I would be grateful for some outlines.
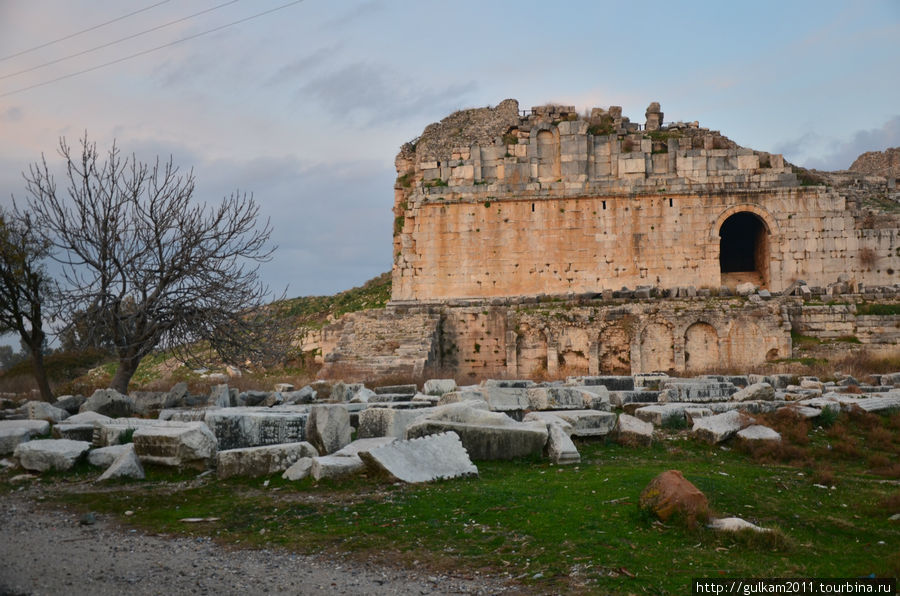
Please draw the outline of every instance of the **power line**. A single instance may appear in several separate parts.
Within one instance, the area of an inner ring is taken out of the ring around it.
[[[151,28],[95,47],[22,70],[1,76],[0,80],[2,80],[26,73],[68,60],[136,38],[147,34],[188,20],[238,2],[240,0],[230,0],[221,4],[201,11]]]
[[[154,4],[99,24],[76,32],[54,40],[47,42],[19,52],[2,57],[0,57],[0,62],[29,53],[72,38],[77,36],[100,28],[107,25],[120,21],[170,1],[171,0],[163,0]]]
[[[11,91],[0,93],[0,98],[23,92],[90,72],[134,58],[141,56],[190,40],[254,19],[303,2],[305,0],[295,0],[279,6],[224,25],[146,50],[92,67],[62,76],[46,81]]]

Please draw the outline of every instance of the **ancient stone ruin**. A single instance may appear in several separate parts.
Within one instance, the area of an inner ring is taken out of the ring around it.
[[[823,173],[795,169],[780,156],[745,148],[695,122],[666,123],[659,103],[649,104],[643,124],[630,122],[617,105],[580,115],[572,106],[541,106],[522,111],[515,100],[504,100],[498,106],[459,111],[427,127],[419,138],[403,146],[396,159],[393,296],[387,308],[346,315],[322,332],[323,378],[372,378],[378,375],[420,375],[437,369],[451,375],[557,378],[566,374],[635,373],[658,371],[695,372],[717,367],[747,367],[792,356],[791,331],[826,337],[851,336],[878,349],[893,345],[897,338],[893,319],[855,307],[873,301],[894,300],[900,260],[900,221],[883,207],[899,202],[894,179],[853,172]]]

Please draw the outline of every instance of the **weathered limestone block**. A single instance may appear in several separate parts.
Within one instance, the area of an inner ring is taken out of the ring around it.
[[[58,408],[65,410],[71,415],[77,414],[81,406],[86,400],[85,396],[77,395],[66,395],[64,396],[60,396],[53,405]]]
[[[87,458],[89,463],[94,466],[106,469],[123,453],[128,450],[133,450],[133,443],[119,445],[115,445],[94,449],[89,452]]]
[[[605,387],[610,391],[630,391],[635,389],[635,379],[631,376],[620,376],[603,375],[599,376],[567,377],[566,382],[566,386],[601,386]]]
[[[724,413],[696,420],[692,429],[692,433],[699,439],[712,443],[719,443],[731,437],[744,427],[748,426],[754,422],[754,419],[743,413],[736,410],[732,410]]]
[[[565,387],[540,387],[525,390],[530,410],[547,410],[580,409],[585,408],[585,401],[592,404],[595,395],[575,388]]]
[[[649,423],[627,414],[621,414],[618,418],[617,425],[614,434],[616,441],[624,445],[637,446],[639,445],[648,446],[652,443],[653,431],[653,425]]]
[[[615,391],[609,392],[610,405],[620,408],[628,403],[658,403],[660,391],[655,391],[635,390],[633,391]]]
[[[409,440],[394,441],[387,445],[360,451],[359,455],[368,468],[377,474],[386,476],[391,479],[412,483],[427,482],[444,478],[454,478],[479,474],[477,468],[471,461],[459,437],[450,431]]]
[[[763,382],[748,385],[748,386],[735,392],[731,397],[732,400],[737,401],[760,400],[767,401],[771,401],[775,399],[775,390],[769,383]]]
[[[421,417],[426,416],[434,412],[434,408],[403,409],[374,407],[359,412],[358,436],[362,438],[383,437],[394,437],[400,439],[405,437],[406,429],[412,422]]]
[[[223,479],[235,476],[254,477],[263,476],[285,471],[300,458],[317,456],[318,452],[309,442],[298,442],[218,451],[216,455],[216,468],[218,478]]]
[[[90,448],[90,443],[82,441],[74,441],[63,439],[42,439],[21,443],[15,448],[14,458],[18,460],[20,466],[28,470],[41,472],[51,470],[65,471],[72,468],[82,456],[86,454]]]
[[[776,431],[768,427],[761,425],[751,425],[737,432],[737,437],[744,440],[751,441],[781,441],[781,435]]]
[[[350,456],[326,455],[312,458],[309,474],[314,480],[318,481],[324,479],[336,479],[356,474],[365,470],[365,465],[358,455]]]
[[[69,413],[62,409],[49,404],[46,402],[33,400],[25,403],[21,408],[25,413],[28,419],[37,420],[45,420],[51,423],[55,424],[64,420],[69,417]]]
[[[547,452],[549,459],[554,463],[559,465],[579,463],[581,460],[579,452],[566,431],[562,424],[552,422],[546,425],[548,430]]]
[[[84,402],[78,412],[94,411],[112,418],[116,418],[132,416],[135,412],[134,402],[130,397],[123,395],[112,389],[97,389],[93,395]]]
[[[50,423],[43,420],[0,420],[0,455],[6,455],[14,452],[18,445],[27,441],[36,436],[47,435],[50,431]]]
[[[422,419],[415,421],[407,430],[407,438],[416,438],[452,430],[458,435],[467,451],[473,459],[512,459],[542,453],[548,437],[546,425],[538,422],[526,423],[517,422],[502,413],[490,412],[475,408],[465,402],[438,407],[437,411]]]
[[[173,421],[136,418],[112,418],[107,421],[99,420],[94,422],[94,429],[92,442],[94,447],[101,447],[120,444],[124,435],[130,431],[135,431],[139,428],[148,427],[182,426],[182,423]]]
[[[698,522],[705,522],[709,516],[709,510],[708,499],[698,488],[686,479],[679,470],[669,470],[660,474],[652,480],[642,492],[639,499],[641,509],[652,511],[661,521],[667,521],[676,515],[682,517],[689,526],[693,526]]]
[[[224,450],[303,441],[307,438],[305,431],[309,414],[307,406],[281,406],[274,408],[256,407],[258,408],[243,407],[212,409],[207,410],[203,419],[216,437],[220,449]]]
[[[93,442],[94,430],[97,423],[103,423],[110,422],[114,419],[92,411],[74,415],[69,417],[62,423],[53,426],[52,431],[54,438],[61,438]]]
[[[287,480],[294,481],[301,480],[309,476],[314,457],[304,457],[299,459],[282,473],[282,478]]]
[[[204,469],[214,462],[217,449],[216,437],[204,423],[191,422],[173,426],[142,426],[133,433],[133,439],[135,450],[142,462],[177,467],[190,467]]]
[[[680,403],[666,403],[644,406],[640,407],[635,410],[634,415],[641,420],[648,422],[655,426],[661,426],[670,421],[685,420],[685,410],[690,406]]]
[[[428,395],[435,395],[440,396],[457,390],[457,385],[454,379],[430,379],[424,382],[423,392]]]
[[[521,411],[531,408],[531,403],[527,389],[510,387],[484,386],[481,391],[491,410],[497,412],[510,412]]]
[[[226,384],[219,384],[211,387],[210,392],[209,404],[222,408],[233,407],[237,405],[237,400],[238,392],[236,388],[231,388]]]
[[[542,419],[549,422],[556,418],[566,423],[571,427],[566,431],[570,436],[581,437],[601,437],[610,434],[615,427],[617,419],[616,413],[594,410],[562,410],[551,412],[530,412],[524,420],[535,419]]]
[[[334,405],[316,405],[311,407],[307,427],[307,440],[314,445],[321,455],[333,453],[350,443],[351,435],[350,414],[346,407],[338,404]]]
[[[767,528],[763,528],[752,523],[737,517],[731,517],[727,518],[720,518],[712,519],[708,525],[709,528],[717,531],[738,532],[745,530],[750,530],[761,533],[770,532],[773,530]]]
[[[467,401],[474,401],[483,402],[485,410],[489,408],[484,392],[480,390],[462,389],[445,394],[438,400],[437,405],[441,406],[453,403],[457,403]]]
[[[101,482],[112,479],[126,478],[141,479],[145,479],[145,472],[132,444],[122,446],[126,448],[119,455],[100,476],[96,481]]]
[[[665,383],[659,397],[661,402],[691,402],[698,403],[719,401],[730,398],[737,390],[734,384],[729,382],[722,382],[710,379],[693,379],[689,380],[670,380]]]

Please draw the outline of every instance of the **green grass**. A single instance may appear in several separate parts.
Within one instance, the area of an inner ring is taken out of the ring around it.
[[[900,304],[870,303],[859,303],[856,307],[857,315],[877,315],[881,316],[896,315],[900,315]]]
[[[328,316],[332,315],[336,318],[344,314],[365,309],[380,308],[384,307],[390,298],[391,290],[391,274],[388,272],[370,280],[361,286],[330,296],[311,296],[294,298],[282,301],[279,305],[284,315],[295,319],[296,324],[317,328],[323,326]]]
[[[477,462],[481,477],[415,485],[388,484],[364,477],[340,482],[286,482],[276,475],[264,487],[264,479],[218,481],[211,477],[172,476],[151,467],[145,483],[126,482],[95,492],[82,484],[77,491],[58,490],[47,498],[83,509],[118,515],[134,511],[124,522],[157,532],[208,535],[226,543],[256,547],[278,546],[301,552],[347,551],[388,563],[474,569],[512,576],[532,591],[620,594],[684,594],[692,577],[711,576],[895,576],[900,572],[900,525],[887,521],[898,488],[869,472],[864,458],[838,454],[830,464],[838,481],[834,490],[813,486],[821,474],[807,465],[756,464],[751,453],[703,445],[678,437],[647,448],[627,448],[604,442],[579,443],[582,464],[560,468],[538,459],[504,462]],[[709,498],[711,509],[720,516],[739,516],[779,532],[765,536],[717,534],[703,528],[691,530],[678,524],[661,524],[637,507],[639,493],[656,474],[677,468]],[[844,415],[834,426],[809,433],[814,438],[803,447],[810,455],[825,453],[826,445],[864,434],[870,419],[850,420]],[[179,522],[185,517],[219,517],[221,521],[199,525]],[[900,442],[895,431],[883,449],[896,455]],[[900,427],[900,414],[889,421]]]

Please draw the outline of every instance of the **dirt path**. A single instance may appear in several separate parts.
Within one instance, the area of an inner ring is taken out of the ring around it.
[[[278,550],[240,550],[223,548],[206,538],[191,538],[150,535],[120,526],[111,519],[97,514],[95,524],[81,525],[81,515],[48,508],[38,503],[34,492],[25,490],[2,497],[0,504],[0,595],[65,595],[89,594],[93,596],[161,594],[172,596],[179,594],[400,594],[492,594],[511,590],[500,580],[462,571],[453,575],[430,573],[426,570],[398,569],[346,560],[300,555]]]

